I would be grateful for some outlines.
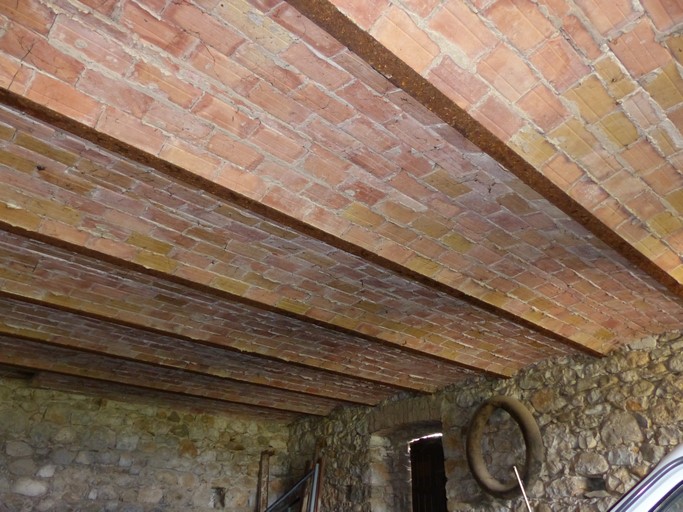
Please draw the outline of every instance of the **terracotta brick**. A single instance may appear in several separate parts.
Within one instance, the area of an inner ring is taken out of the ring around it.
[[[121,48],[121,42],[104,36],[92,28],[70,19],[65,16],[58,16],[51,32],[51,37],[54,37],[71,48],[71,51],[81,55],[80,60],[95,62],[120,75],[124,75],[133,65],[133,58]]]
[[[64,54],[56,49],[41,37],[19,25],[13,23],[0,38],[0,51],[16,58],[28,65],[36,67],[62,81],[70,84],[74,84],[85,67],[74,58]]]
[[[31,69],[21,64],[19,60],[9,57],[0,54],[0,86],[12,91],[25,95],[27,89],[33,77],[34,73]]]
[[[603,53],[590,32],[579,18],[573,15],[569,15],[562,19],[562,29],[567,35],[574,45],[583,55],[592,60],[598,59]]]
[[[675,191],[683,189],[683,177],[678,170],[669,164],[666,164],[655,169],[648,173],[642,173],[643,180],[650,186],[655,193],[665,196],[673,191]]]
[[[150,89],[152,94],[156,92],[168,100],[184,108],[188,108],[196,102],[201,96],[201,90],[178,78],[179,70],[169,61],[164,62],[164,70],[152,64],[142,61],[136,63],[132,76],[133,79],[139,84]],[[169,73],[165,70],[170,70],[173,72]]]
[[[627,170],[620,170],[608,179],[602,182],[601,186],[609,193],[620,201],[625,203],[640,194],[643,189],[643,182],[637,177]]]
[[[134,2],[124,2],[120,20],[123,25],[131,29],[143,39],[176,57],[185,56],[198,40],[196,36],[187,31],[182,30],[156,18]]]
[[[658,73],[654,77],[646,79],[644,86],[646,90],[665,111],[682,103],[683,103],[683,79],[675,63],[670,62]]]
[[[622,102],[623,109],[627,114],[641,130],[646,131],[659,124],[662,120],[651,101],[651,97],[642,90],[641,89]]]
[[[356,2],[352,0],[334,0],[332,3],[342,12],[358,25],[367,31],[380,16],[384,12],[385,12],[391,3],[387,0],[380,0],[373,2]]]
[[[404,3],[407,8],[418,15],[423,18],[427,18],[433,11],[440,2],[439,0],[406,0]]]
[[[417,26],[407,14],[400,8],[392,6],[373,26],[371,33],[376,39],[413,69],[419,73],[423,72],[440,52],[438,45],[431,40],[427,33]]]
[[[93,126],[102,109],[100,103],[89,96],[60,81],[51,78],[41,74],[37,74],[31,84],[27,96],[28,98],[69,117],[85,124],[89,126]]]
[[[580,80],[589,73],[589,68],[583,63],[579,54],[562,38],[555,38],[545,42],[530,58],[531,62],[540,73],[544,77],[552,84],[557,91],[561,93]]]
[[[47,35],[56,17],[55,12],[38,0],[28,0],[20,2],[0,2],[0,14],[4,15],[11,19],[15,20],[22,25],[40,34]]]
[[[331,95],[323,89],[314,84],[306,84],[291,93],[292,99],[306,106],[307,108],[331,123],[337,125],[341,124],[355,115],[355,111],[347,104],[341,101],[335,96]]]
[[[318,27],[315,23],[304,16],[295,9],[285,2],[281,2],[270,14],[276,23],[290,30],[297,36],[317,50],[327,56],[332,57],[344,51],[344,46],[326,32]]]
[[[683,133],[683,106],[669,113],[669,118],[675,127],[679,132],[679,133]]]
[[[539,84],[518,101],[517,105],[524,110],[530,120],[543,130],[550,130],[555,127],[569,117],[569,113],[564,106],[550,90],[544,84]]]
[[[392,119],[401,115],[401,110],[391,103],[383,98],[360,81],[357,81],[349,85],[338,91],[338,96],[379,123],[384,123]]]
[[[220,160],[213,155],[200,150],[188,144],[179,141],[172,143],[166,143],[159,153],[161,158],[170,162],[197,175],[206,177],[211,179],[220,166]]]
[[[546,38],[555,32],[555,28],[531,0],[521,0],[514,2],[497,2],[484,13],[511,42],[513,46],[525,53],[539,44]]]
[[[80,79],[78,83],[79,90],[107,105],[139,118],[143,116],[154,102],[154,99],[150,96],[132,88],[126,83],[104,75],[92,70],[87,70]]]
[[[619,59],[634,77],[638,78],[651,71],[663,66],[669,62],[670,58],[669,52],[655,39],[655,35],[647,20],[641,20],[627,32],[612,41],[609,45]]]
[[[646,11],[652,18],[657,29],[661,31],[668,30],[683,21],[683,7],[680,3],[664,0],[643,0],[642,4]]]
[[[639,136],[637,129],[624,113],[619,110],[608,115],[596,124],[607,136],[609,141],[619,147],[625,147],[637,140]]]
[[[508,141],[522,126],[522,120],[508,107],[507,103],[500,101],[496,96],[490,96],[474,111],[473,116],[481,122],[488,129],[503,141]]]
[[[312,113],[302,105],[297,103],[294,99],[282,93],[277,89],[264,82],[260,82],[254,88],[250,90],[247,96],[248,100],[262,108],[266,112],[287,124],[297,125],[305,122]]]
[[[591,21],[593,25],[603,36],[607,35],[620,28],[630,21],[636,18],[638,14],[629,0],[615,0],[606,5],[599,0],[576,0],[577,5],[581,8],[585,16]]]
[[[111,108],[107,108],[98,121],[96,127],[98,130],[133,146],[155,155],[159,153],[166,139],[164,135],[157,129],[143,124],[137,119],[127,114]]]
[[[244,169],[255,169],[258,164],[263,160],[263,155],[254,148],[245,144],[231,137],[221,133],[212,136],[208,144],[207,148],[216,155]]]
[[[639,193],[637,193],[630,199],[626,202],[626,206],[638,216],[638,218],[646,222],[650,218],[663,212],[665,209],[663,202],[649,190],[645,189]],[[638,227],[642,232],[643,228],[639,223]]]
[[[193,141],[206,139],[213,130],[212,126],[195,115],[187,112],[175,106],[170,106],[161,102],[155,102],[149,108],[142,118],[142,122],[158,128],[163,131],[177,136],[186,141]]]
[[[274,156],[290,163],[295,161],[302,157],[306,151],[301,141],[292,133],[285,133],[286,127],[281,127],[277,130],[271,128],[263,124],[253,133],[249,136],[248,140]]]
[[[288,94],[305,82],[305,77],[299,73],[293,68],[272,55],[265,51],[259,46],[250,42],[242,44],[232,57],[226,61],[227,65],[233,68],[238,68],[240,64],[242,67],[255,75],[259,82],[266,81],[284,95]],[[240,69],[238,73],[242,77],[245,73]]]
[[[460,67],[449,57],[445,56],[438,65],[432,68],[429,72],[428,79],[442,92],[463,109],[468,110],[471,105],[479,101],[488,91],[486,84],[476,75]]]
[[[188,3],[174,3],[169,6],[164,13],[164,17],[181,28],[180,32],[184,32],[192,34],[201,39],[202,43],[212,47],[225,55],[230,55],[244,40],[242,37],[227,26],[219,22],[212,16],[208,14]]]
[[[480,19],[477,15],[473,13],[465,3],[458,0],[449,0],[438,10],[432,16],[429,24],[430,28],[443,35],[458,47],[468,59],[473,60],[485,53],[497,45],[497,38]]]
[[[246,138],[258,127],[258,121],[251,118],[227,102],[215,96],[205,94],[197,104],[192,108],[192,112],[195,114],[240,138]]]
[[[478,73],[483,78],[496,90],[509,100],[515,102],[535,86],[538,80],[527,63],[508,47],[504,45],[500,45],[481,61],[478,67]]]

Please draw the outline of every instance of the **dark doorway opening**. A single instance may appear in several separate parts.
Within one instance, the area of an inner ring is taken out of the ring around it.
[[[410,443],[411,474],[412,486],[412,512],[447,512],[447,502],[445,486],[446,480],[442,436],[431,436],[416,440]]]

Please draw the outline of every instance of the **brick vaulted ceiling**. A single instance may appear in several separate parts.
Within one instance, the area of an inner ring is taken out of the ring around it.
[[[327,414],[337,406],[375,403],[402,392],[428,393],[479,373],[504,378],[543,359],[582,353],[599,356],[635,339],[683,328],[683,4],[677,0],[249,0],[0,0],[0,363],[5,373],[30,375],[36,385],[284,418]]]

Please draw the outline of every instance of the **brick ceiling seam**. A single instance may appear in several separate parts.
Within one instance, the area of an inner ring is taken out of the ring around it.
[[[224,346],[217,347],[192,340],[181,340],[179,336],[171,338],[165,333],[159,343],[150,345],[150,338],[157,334],[144,327],[128,328],[131,339],[136,333],[139,346],[123,343],[125,332],[121,332],[123,326],[100,318],[96,323],[89,317],[73,313],[62,308],[49,308],[34,302],[8,296],[0,291],[0,308],[5,309],[5,315],[0,321],[0,335],[8,336],[101,354],[106,356],[140,360],[161,366],[167,366],[270,387],[278,387],[325,397],[335,397],[349,402],[364,403],[375,403],[379,397],[388,396],[401,390],[415,393],[419,390],[384,385],[379,382],[365,382],[363,378],[339,374],[321,369],[312,370],[295,362],[285,364],[276,359],[263,356],[245,361],[245,354]],[[233,356],[242,367],[239,376],[233,371],[219,371],[221,367],[214,368],[211,361],[203,362],[197,355],[205,347],[219,349],[221,358]],[[297,368],[297,375],[309,382],[300,385],[295,379],[287,379],[287,369]],[[61,334],[69,331],[69,322],[79,326],[79,333]],[[51,313],[59,313],[59,323],[53,320],[48,323],[46,319]],[[27,313],[24,306],[30,305],[39,310]],[[330,390],[325,385],[329,379],[334,383],[334,388]],[[280,364],[279,373],[272,369],[273,362]],[[155,355],[162,349],[169,353],[164,357]],[[156,351],[154,356],[142,352],[152,348]],[[177,343],[184,342],[183,351],[179,351]],[[309,370],[305,376],[299,375],[303,370]],[[97,341],[89,341],[84,332],[91,338]],[[50,330],[50,325],[55,325],[54,331]]]
[[[172,178],[205,191],[227,202],[238,205],[310,237],[381,266],[392,272],[464,301],[479,309],[489,312],[520,326],[562,343],[574,349],[584,351],[592,355],[600,355],[602,351],[593,349],[509,312],[503,309],[457,290],[452,287],[368,250],[363,247],[324,231],[276,209],[223,187],[219,187],[213,182],[136,148],[105,134],[99,133],[56,112],[45,108],[8,90],[0,89],[0,102],[12,108],[17,108],[35,118],[46,122],[115,153],[123,155],[132,160],[161,172]],[[54,238],[32,233],[30,236],[48,240],[53,244],[67,246],[71,249],[94,256],[96,253],[89,249],[73,244],[68,244]],[[7,230],[19,230],[25,237],[30,231],[3,223]],[[135,265],[125,260],[115,259],[116,264],[131,267]],[[155,273],[153,269],[137,266],[136,269],[144,272]],[[229,298],[242,301],[249,300],[236,295]],[[285,315],[298,316],[294,312],[280,310]],[[329,328],[340,329],[336,325],[322,324]],[[110,258],[103,253],[97,253],[98,257]],[[259,303],[253,304],[262,307]]]
[[[530,164],[436,87],[347,17],[330,0],[285,0],[291,5],[346,47],[358,55],[372,67],[454,128],[517,177],[586,228],[597,237],[667,288],[673,294],[683,297],[683,285],[633,247],[588,210]]]
[[[77,300],[56,290],[57,294],[47,291],[45,283],[52,285],[55,280],[50,274],[29,278],[30,289],[26,287],[26,278],[14,271],[15,276],[20,279],[18,287],[12,285],[10,272],[4,272],[3,295],[95,318],[100,318],[149,332],[160,332],[190,340],[197,340],[217,346],[227,345],[253,355],[264,355],[282,362],[293,361],[308,367],[321,367],[345,375],[351,372],[368,380],[426,391],[434,390],[428,382],[446,378],[450,380],[470,373],[454,363],[435,359],[427,354],[415,354],[398,347],[372,343],[359,337],[342,337],[334,331],[324,331],[309,323],[298,323],[293,319],[284,326],[271,325],[272,320],[263,315],[257,315],[258,310],[238,309],[233,305],[226,309],[225,304],[211,302],[212,295],[199,297],[205,305],[201,309],[199,302],[193,301],[189,290],[177,289],[184,295],[186,304],[193,304],[194,314],[206,309],[206,304],[211,304],[210,315],[216,315],[218,307],[229,315],[233,324],[237,315],[247,314],[251,321],[267,327],[267,334],[253,334],[237,321],[238,329],[207,317],[201,323],[196,321],[188,325],[166,320],[146,323],[144,315],[128,313],[118,318],[114,309],[101,307],[99,295],[87,294],[84,300]],[[36,269],[46,257],[47,247],[38,242],[12,237],[14,248],[27,243],[31,246],[30,268]],[[73,277],[78,271],[92,273],[87,266],[87,260],[57,248],[50,248],[51,259],[62,254],[76,261],[76,267],[67,269]],[[100,263],[101,270],[106,272],[107,280],[121,286],[122,279],[131,279],[115,267]],[[142,283],[146,289],[154,290],[157,284],[141,273],[133,280],[138,287]],[[402,372],[414,373],[428,365],[428,374],[412,379],[408,385]],[[349,355],[340,361],[333,357],[337,344],[349,351]],[[12,249],[12,257],[0,250],[0,255],[11,258],[18,263],[27,256]],[[291,333],[297,333],[310,343],[321,344],[311,346],[290,340]],[[171,317],[186,315],[187,308],[171,307]],[[364,361],[375,366],[365,369],[356,366]],[[35,289],[30,284],[30,279],[37,279]],[[211,330],[207,331],[208,321],[212,321]],[[150,308],[141,304],[138,309]],[[174,286],[169,282],[166,288]]]
[[[175,409],[204,413],[209,412],[221,414],[228,413],[247,417],[260,416],[272,421],[282,421],[289,422],[302,418],[304,414],[280,410],[263,408],[240,403],[222,402],[204,397],[184,396],[158,390],[154,390],[111,382],[55,373],[47,371],[38,372],[18,367],[6,366],[4,368],[13,368],[20,378],[27,379],[30,386],[34,388],[78,394],[119,401],[124,395],[126,402],[130,402],[156,406],[165,405]]]
[[[269,409],[291,411],[307,414],[327,415],[334,407],[344,405],[343,401],[331,399],[316,398],[284,390],[268,390],[264,387],[257,391],[246,385],[235,386],[235,382],[229,382],[224,379],[207,379],[205,374],[202,382],[201,376],[182,371],[170,372],[148,372],[144,363],[125,361],[125,367],[111,360],[94,359],[84,352],[52,347],[48,350],[37,348],[35,343],[16,338],[0,336],[0,363],[67,375],[72,375],[156,390],[164,390],[183,395],[199,397],[209,397],[230,403],[244,403]]]

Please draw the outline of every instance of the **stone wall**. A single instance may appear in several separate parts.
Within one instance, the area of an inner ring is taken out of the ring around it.
[[[464,445],[468,424],[477,406],[493,395],[501,394],[516,397],[526,404],[539,423],[547,453],[539,482],[526,491],[536,512],[563,511],[604,511],[640,478],[666,453],[683,441],[683,337],[678,333],[656,339],[646,339],[601,359],[586,357],[564,358],[547,362],[528,369],[509,380],[474,379],[430,397],[397,399],[374,409],[357,408],[338,411],[326,419],[301,421],[292,428],[290,453],[309,453],[316,442],[323,443],[322,453],[327,465],[323,491],[324,510],[376,512],[384,511],[407,512],[395,507],[394,492],[376,492],[391,479],[401,460],[393,458],[395,433],[412,426],[433,425],[437,414],[443,431],[449,507],[450,512],[470,510],[483,511],[526,510],[521,499],[503,501],[492,498],[481,491],[471,476],[464,455]],[[378,494],[385,494],[393,503],[378,501]],[[491,472],[495,473],[498,456],[493,456]]]
[[[271,449],[276,453],[270,460],[271,496],[282,492],[284,479],[289,472],[287,449],[287,424],[277,422],[266,422],[238,416],[201,414],[159,407],[124,403],[53,391],[33,389],[23,380],[0,378],[0,509],[13,512],[36,511],[112,511],[139,512],[148,511],[183,512],[222,509],[238,512],[254,512],[261,451]],[[225,492],[225,506],[221,505],[218,495]]]

